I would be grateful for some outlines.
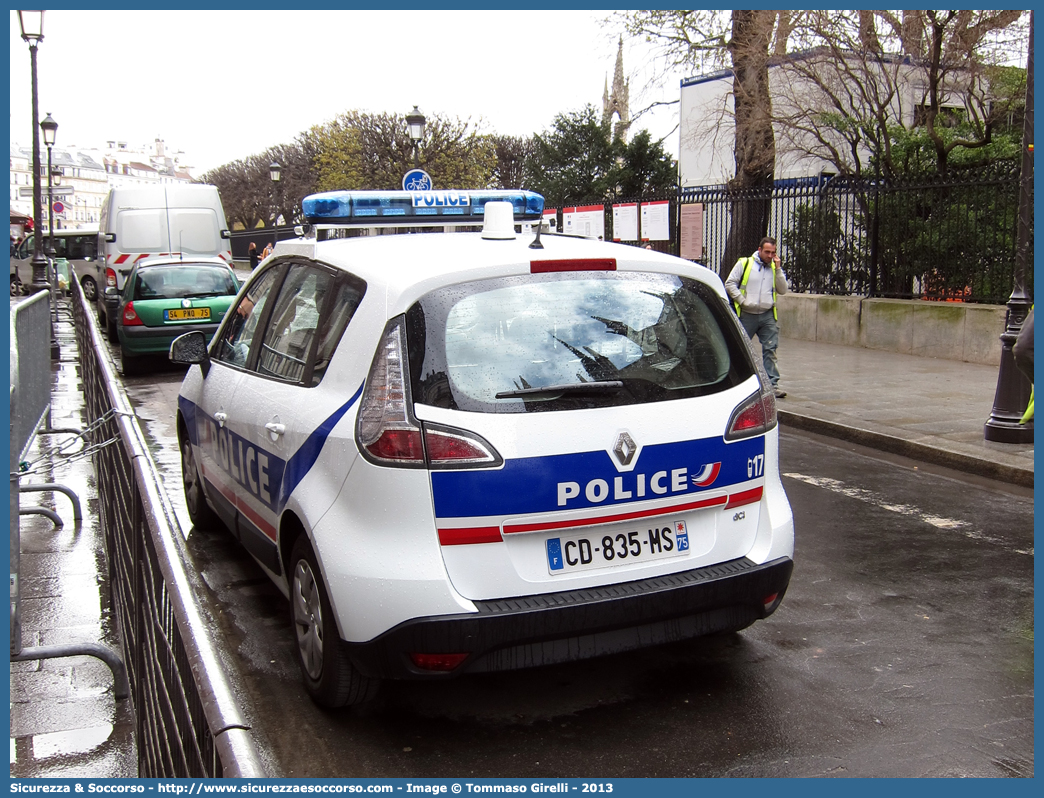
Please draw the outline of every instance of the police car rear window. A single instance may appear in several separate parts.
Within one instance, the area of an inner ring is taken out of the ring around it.
[[[678,276],[648,273],[609,272],[530,275],[472,282],[431,292],[407,313],[407,332],[414,402],[438,407],[481,412],[536,412],[647,403],[712,394],[741,383],[754,373],[744,345],[722,299],[702,283]]]

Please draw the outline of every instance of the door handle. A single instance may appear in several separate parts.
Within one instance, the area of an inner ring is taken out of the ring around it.
[[[280,423],[270,422],[265,424],[265,429],[274,435],[281,435],[285,433],[285,425]]]
[[[217,421],[220,427],[223,427],[227,418],[227,414],[223,412],[216,412],[214,415],[215,420]]]

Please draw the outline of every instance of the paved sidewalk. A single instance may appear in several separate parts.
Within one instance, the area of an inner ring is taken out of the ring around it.
[[[97,486],[90,459],[46,457],[50,448],[69,442],[71,435],[39,435],[26,457],[34,473],[21,477],[20,484],[58,483],[72,490],[79,498],[83,520],[75,521],[71,499],[62,493],[30,492],[20,494],[20,507],[40,506],[54,510],[64,523],[60,528],[43,515],[25,515],[20,518],[20,586],[23,647],[95,643],[120,651],[117,626],[111,605],[103,532],[98,525]],[[10,774],[11,778],[134,777],[137,771],[132,699],[114,700],[111,670],[99,659],[86,655],[10,663]],[[62,311],[56,331],[60,347],[60,361],[49,364],[53,376],[51,427],[82,429],[87,423],[77,360],[78,354],[73,325],[68,313]],[[80,451],[77,443],[69,451]]]
[[[783,338],[779,346],[780,386],[789,394],[776,403],[782,426],[802,428],[876,448],[1028,487],[1033,487],[1034,456],[1032,444],[1004,444],[984,440],[984,424],[993,410],[999,367]]]

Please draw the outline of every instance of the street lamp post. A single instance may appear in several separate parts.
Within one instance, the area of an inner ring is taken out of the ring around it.
[[[54,205],[53,196],[54,173],[52,165],[52,148],[55,142],[58,125],[48,112],[46,117],[40,124],[44,138],[44,143],[47,148],[48,200],[48,256],[53,258],[55,254],[53,231],[53,209]]]
[[[278,196],[277,192],[280,186],[282,165],[275,161],[270,164],[270,179],[273,185],[274,208],[273,217],[273,251],[277,242],[277,232],[276,228],[279,210]]]
[[[412,112],[406,116],[406,121],[408,126],[409,134],[413,144],[414,166],[420,167],[419,156],[419,146],[424,134],[426,120],[423,114],[419,110],[418,106],[414,105]]]
[[[993,409],[984,426],[984,440],[1002,443],[1029,444],[1034,442],[1034,426],[1032,420],[1025,424],[1019,422],[1028,402],[1032,386],[1015,366],[1012,348],[1032,305],[1025,287],[1025,274],[1027,265],[1031,266],[1032,206],[1031,196],[1033,183],[1033,89],[1034,51],[1033,10],[1030,16],[1026,80],[1026,100],[1024,116],[1018,221],[1013,280],[1013,291],[1007,303],[1005,330],[1000,337],[1002,345],[1000,365]]]
[[[51,323],[51,359],[58,359],[59,353],[55,330],[57,322],[57,276],[55,260],[56,253],[54,243],[53,229],[54,225],[53,196],[54,174],[52,166],[52,148],[56,140],[57,124],[48,112],[46,118],[39,124],[43,132],[44,143],[47,148],[48,212],[48,233],[47,256],[44,260],[47,268],[44,286],[50,293]],[[41,237],[39,232],[35,238]]]
[[[38,43],[43,39],[43,11],[18,10],[22,38],[29,44],[31,60],[32,131],[33,149],[33,201],[34,241],[32,261],[33,279],[30,287],[32,294],[48,288],[47,261],[42,248],[40,224],[41,214],[40,151],[38,125],[37,52]]]

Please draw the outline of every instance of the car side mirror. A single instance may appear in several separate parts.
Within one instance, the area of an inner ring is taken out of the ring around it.
[[[169,357],[171,362],[190,365],[199,364],[204,377],[208,375],[210,367],[210,361],[205,334],[196,330],[182,335],[174,339],[170,346]]]
[[[104,239],[106,242],[113,243],[116,241],[116,236],[113,232],[104,234]]]
[[[231,237],[231,233],[229,229],[224,229],[220,231],[220,237],[223,239],[228,239]]]

